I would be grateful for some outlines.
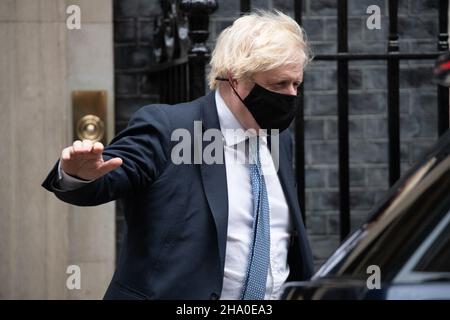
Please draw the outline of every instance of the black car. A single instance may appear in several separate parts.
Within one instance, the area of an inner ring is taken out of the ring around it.
[[[448,131],[429,152],[394,185],[371,213],[369,220],[348,237],[343,243],[308,282],[292,282],[285,285],[283,298],[292,300],[329,299],[450,299],[450,131]]]

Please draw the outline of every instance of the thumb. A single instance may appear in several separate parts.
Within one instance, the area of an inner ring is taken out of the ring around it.
[[[103,163],[98,169],[102,176],[115,169],[122,165],[123,161],[121,158],[115,157],[117,158],[113,158]]]

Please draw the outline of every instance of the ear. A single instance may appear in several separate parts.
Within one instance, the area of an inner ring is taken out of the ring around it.
[[[238,83],[238,81],[234,78],[233,77],[232,73],[229,71],[227,71],[227,77],[229,81],[230,84],[234,87],[236,87]]]

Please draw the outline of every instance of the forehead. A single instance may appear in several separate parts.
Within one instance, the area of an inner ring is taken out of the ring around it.
[[[279,79],[297,81],[302,80],[303,76],[303,67],[300,63],[298,64],[288,64],[269,70],[255,73],[254,76],[255,79]]]

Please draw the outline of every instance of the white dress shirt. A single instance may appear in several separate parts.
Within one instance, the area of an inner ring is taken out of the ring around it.
[[[253,222],[253,207],[248,157],[245,151],[246,136],[243,128],[223,100],[218,90],[215,91],[215,98],[221,130],[224,137],[224,153],[226,169],[228,197],[228,229],[226,247],[225,267],[221,299],[240,299],[248,266],[248,261],[251,243]],[[265,136],[260,145],[260,157],[267,191],[270,210],[270,264],[267,279],[265,299],[279,299],[281,292],[281,288],[290,273],[287,259],[290,236],[292,225],[288,207],[267,143]],[[59,186],[64,189],[70,190],[90,182],[77,179],[68,175],[59,168]]]
[[[246,137],[243,133],[243,128],[223,100],[218,90],[216,90],[215,97],[221,130],[224,137],[224,152],[226,169],[228,196],[228,225],[224,277],[221,299],[240,299],[243,286],[248,266],[248,261],[251,243],[253,222],[253,207],[249,167],[244,145]],[[270,262],[267,280],[265,299],[278,299],[281,294],[281,287],[287,279],[289,272],[287,258],[290,235],[291,224],[288,206],[268,147],[266,138],[262,138],[260,146],[260,157],[267,191],[270,210]]]

